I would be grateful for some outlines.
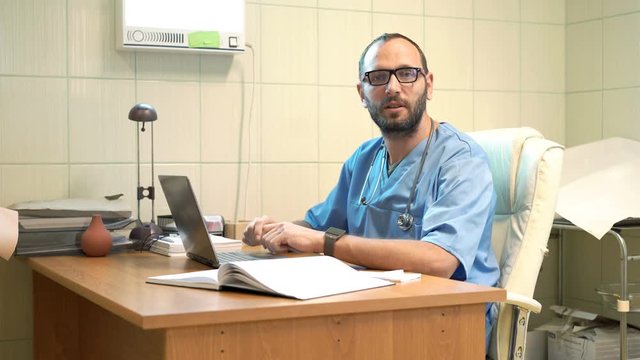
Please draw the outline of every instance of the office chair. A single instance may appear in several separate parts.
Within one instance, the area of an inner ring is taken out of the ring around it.
[[[493,224],[492,243],[502,273],[497,286],[507,289],[507,300],[499,305],[497,318],[494,325],[488,357],[495,360],[514,359],[524,359],[526,334],[530,312],[540,313],[542,304],[532,298],[543,258],[548,251],[546,247],[550,233],[554,216],[562,166],[563,146],[546,139],[537,131],[531,128],[519,128],[499,129],[474,132],[470,134],[488,154],[497,200]]]

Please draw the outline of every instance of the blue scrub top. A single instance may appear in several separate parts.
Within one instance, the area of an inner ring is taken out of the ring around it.
[[[347,230],[349,234],[370,238],[405,239],[416,239],[433,243],[454,255],[461,263],[451,278],[491,286],[497,285],[499,270],[491,245],[492,221],[496,199],[487,157],[479,145],[448,123],[442,123],[435,131],[410,209],[415,224],[407,231],[401,230],[397,223],[398,216],[404,213],[427,139],[415,147],[397,166],[391,174],[387,175],[386,152],[381,138],[376,138],[363,143],[344,164],[337,184],[325,201],[311,208],[305,216],[305,221],[315,229],[324,230],[331,226]],[[360,203],[361,194],[366,200],[366,204]]]

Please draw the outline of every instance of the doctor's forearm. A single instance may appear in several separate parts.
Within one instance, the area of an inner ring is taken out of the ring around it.
[[[456,269],[459,263],[455,257],[436,245],[417,240],[392,240],[368,239],[350,235],[346,235],[336,243],[334,254],[338,258],[347,262],[364,266],[372,269],[391,270],[398,269],[449,278]]]

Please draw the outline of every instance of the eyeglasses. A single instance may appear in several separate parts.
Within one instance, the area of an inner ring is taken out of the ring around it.
[[[422,69],[417,67],[405,67],[392,70],[376,70],[365,72],[362,81],[366,80],[373,86],[377,86],[386,85],[390,80],[392,74],[395,76],[399,83],[412,83],[417,81],[418,75],[421,73]]]

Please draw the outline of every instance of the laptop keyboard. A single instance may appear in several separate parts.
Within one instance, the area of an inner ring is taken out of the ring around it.
[[[222,263],[230,262],[235,261],[256,260],[257,258],[256,257],[244,252],[239,252],[233,251],[231,252],[216,252],[216,258],[217,256],[219,262]]]

